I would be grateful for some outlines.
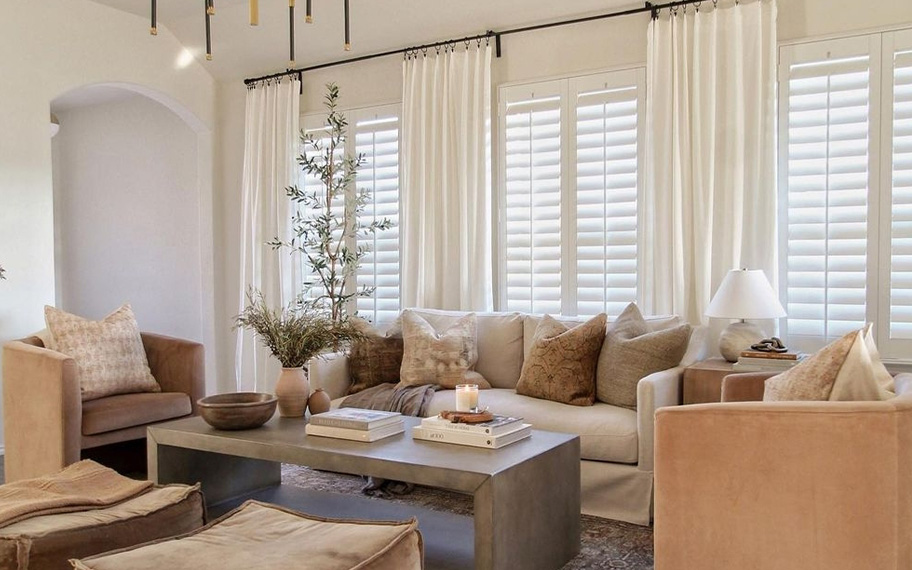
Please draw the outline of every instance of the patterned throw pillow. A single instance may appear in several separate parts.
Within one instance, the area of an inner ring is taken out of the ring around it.
[[[444,388],[455,388],[456,384],[469,383],[479,384],[479,388],[491,388],[486,379],[473,369],[477,360],[476,331],[476,317],[474,313],[470,313],[456,321],[453,325],[438,333],[426,320],[413,311],[405,310],[401,315],[404,345],[402,364],[400,371],[400,386],[436,384]]]
[[[597,399],[602,402],[635,410],[637,406],[637,385],[643,377],[678,365],[687,350],[691,334],[691,325],[684,323],[666,329],[650,332],[650,328],[636,305],[631,302],[609,327],[598,360],[597,383]]]
[[[535,330],[529,356],[525,359],[516,390],[518,394],[579,406],[589,406],[594,403],[596,365],[604,337],[607,318],[605,314],[601,314],[578,326],[570,328],[546,314]]]
[[[46,323],[55,340],[56,350],[73,358],[77,366],[83,402],[116,394],[143,392],[160,392],[161,388],[151,373],[135,316],[129,304],[124,305],[100,321],[92,321],[49,306],[45,306]]]
[[[383,334],[368,321],[354,316],[351,320],[355,329],[364,336],[352,344],[349,356],[349,365],[352,382],[349,392],[351,394],[384,383],[398,383],[403,357],[403,340],[401,326],[401,319],[397,319]]]
[[[816,353],[787,371],[767,379],[764,386],[763,401],[873,401],[889,399],[894,396],[893,378],[882,363],[873,340],[872,325],[858,331],[854,331],[831,343]]]

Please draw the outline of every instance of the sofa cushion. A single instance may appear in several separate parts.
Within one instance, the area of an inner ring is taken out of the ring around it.
[[[438,331],[421,316],[410,310],[404,310],[401,316],[404,345],[403,359],[400,371],[400,386],[412,386],[430,384],[435,384],[445,388],[452,388],[463,383],[476,383],[481,388],[490,388],[490,384],[474,369],[477,358],[476,333],[476,320],[473,312],[465,315],[448,328]]]
[[[110,395],[139,392],[159,392],[161,388],[151,373],[137,322],[129,304],[125,304],[100,321],[94,321],[45,305],[45,320],[56,344],[55,350],[73,358],[77,366],[82,399],[86,401]]]
[[[521,372],[523,361],[523,315],[515,313],[476,313],[478,359],[475,368],[494,388],[515,388]],[[449,327],[467,313],[463,312],[422,309],[413,309],[415,313],[420,315],[439,331]]]
[[[364,336],[352,344],[349,356],[349,365],[352,384],[348,393],[354,393],[384,383],[394,383],[399,381],[403,354],[403,342],[401,326],[401,319],[397,319],[383,333],[362,318],[354,317],[351,321],[356,330]]]
[[[606,315],[600,314],[579,326],[571,328],[546,315],[536,330],[530,354],[524,362],[520,379],[516,389],[519,394],[547,399],[577,406],[589,406],[595,401],[595,373],[599,354],[605,334]]]
[[[616,321],[610,324],[598,359],[597,380],[597,397],[599,401],[636,410],[637,404],[637,385],[641,379],[650,374],[676,366],[684,355],[691,335],[691,326],[685,323],[665,329],[652,331],[635,304],[631,303],[622,313]]]
[[[139,496],[107,508],[79,512],[45,515],[18,522],[0,529],[0,568],[11,570],[57,570],[70,567],[66,560],[75,557],[83,557],[191,531],[203,526],[205,517],[203,500],[199,486],[169,485],[155,488]]]
[[[186,535],[72,562],[77,570],[158,570],[162,569],[187,570],[273,569],[302,567],[328,570],[359,569],[386,569],[419,570],[423,564],[423,544],[414,518],[405,522],[363,521],[331,519],[298,513],[273,505],[250,501],[202,529]]]
[[[93,400],[83,403],[82,422],[82,435],[93,435],[185,416],[191,414],[191,403],[188,394],[177,392],[164,392],[160,393],[140,393],[117,395]]]
[[[588,460],[635,464],[638,460],[638,442],[637,415],[634,411],[598,402],[588,407],[578,407],[520,395],[510,389],[492,389],[479,393],[479,406],[490,408],[494,413],[522,418],[535,429],[576,434],[581,438],[581,459]],[[455,404],[455,395],[453,391],[437,391],[428,407],[428,415],[435,415],[445,410],[452,410]]]

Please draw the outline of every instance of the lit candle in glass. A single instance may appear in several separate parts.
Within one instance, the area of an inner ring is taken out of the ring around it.
[[[477,411],[478,403],[478,384],[461,384],[456,386],[456,411],[461,412],[472,412]]]

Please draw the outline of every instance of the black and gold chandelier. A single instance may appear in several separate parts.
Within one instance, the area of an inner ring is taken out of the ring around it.
[[[206,46],[206,60],[212,60],[211,36],[211,17],[216,15],[215,0],[203,0],[204,6]],[[289,28],[289,67],[295,67],[295,0],[288,0]],[[343,0],[344,26],[344,48],[347,52],[351,49],[349,0]],[[251,26],[259,26],[259,0],[249,0],[249,22]],[[150,35],[157,35],[157,0],[151,0],[151,22]],[[313,13],[312,0],[305,0],[305,22],[309,24],[313,23]]]

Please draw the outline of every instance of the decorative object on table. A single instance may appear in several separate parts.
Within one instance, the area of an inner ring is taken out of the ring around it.
[[[722,356],[730,362],[736,362],[741,352],[765,337],[761,328],[755,324],[746,322],[746,319],[773,319],[787,316],[785,311],[762,270],[734,269],[727,274],[708,306],[705,315],[711,318],[740,319],[732,323],[720,335],[719,346]]]
[[[247,293],[248,303],[243,312],[235,318],[235,326],[252,330],[260,340],[283,365],[275,390],[281,417],[300,417],[304,415],[310,391],[305,365],[308,361],[334,346],[357,337],[357,333],[348,321],[336,322],[325,312],[310,306],[294,303],[283,309],[276,309],[269,306],[260,292],[251,288]]]
[[[328,83],[324,103],[328,112],[325,123],[327,128],[317,134],[302,132],[301,139],[303,150],[297,160],[304,173],[323,183],[317,190],[295,185],[286,189],[287,197],[295,203],[291,239],[285,240],[275,237],[269,244],[275,249],[284,249],[300,256],[306,267],[305,274],[312,277],[303,284],[304,291],[300,301],[302,307],[328,313],[333,323],[341,327],[349,318],[345,308],[350,302],[373,294],[374,287],[356,287],[356,270],[370,250],[362,245],[352,247],[348,244],[363,244],[365,238],[392,227],[390,219],[367,216],[365,210],[370,200],[370,188],[357,188],[355,197],[346,195],[347,188],[355,185],[357,171],[364,162],[362,154],[347,155],[343,150],[347,137],[347,118],[338,110],[339,88],[333,83]],[[338,351],[343,338],[332,347]],[[366,217],[373,220],[367,224],[361,223]]]
[[[331,400],[328,394],[321,388],[318,388],[309,396],[307,405],[311,416],[329,411],[331,407]]]
[[[437,417],[448,422],[453,423],[475,424],[492,421],[494,418],[494,414],[487,410],[466,412],[462,411],[449,411],[445,410],[440,412]]]
[[[401,413],[353,408],[341,408],[312,416],[305,429],[306,435],[311,435],[368,442],[372,442],[404,432],[404,424]]]
[[[752,345],[750,349],[741,352],[738,360],[733,366],[733,371],[738,372],[771,371],[785,371],[795,366],[807,357],[806,353],[789,352],[780,339],[773,337]]]
[[[751,350],[745,352],[753,352],[765,354],[772,354],[787,353],[789,348],[777,337],[772,337],[770,338],[762,339],[761,341],[750,346]]]
[[[237,392],[213,395],[199,399],[197,403],[200,414],[204,420],[216,429],[229,430],[241,430],[257,428],[263,425],[274,415],[278,401],[277,397],[271,394],[252,392]]]
[[[457,384],[455,388],[456,412],[476,412],[478,409],[478,384]]]
[[[416,440],[432,441],[460,445],[497,449],[527,438],[531,436],[531,424],[515,423],[511,429],[498,435],[492,435],[457,429],[453,429],[449,427],[435,427],[430,424],[426,425],[422,421],[422,425],[412,427],[412,437]]]
[[[447,429],[477,434],[498,436],[515,430],[522,423],[522,418],[497,415],[487,412],[472,415],[477,417],[466,418],[462,413],[445,411],[435,416],[421,419],[421,427],[433,429]]]

